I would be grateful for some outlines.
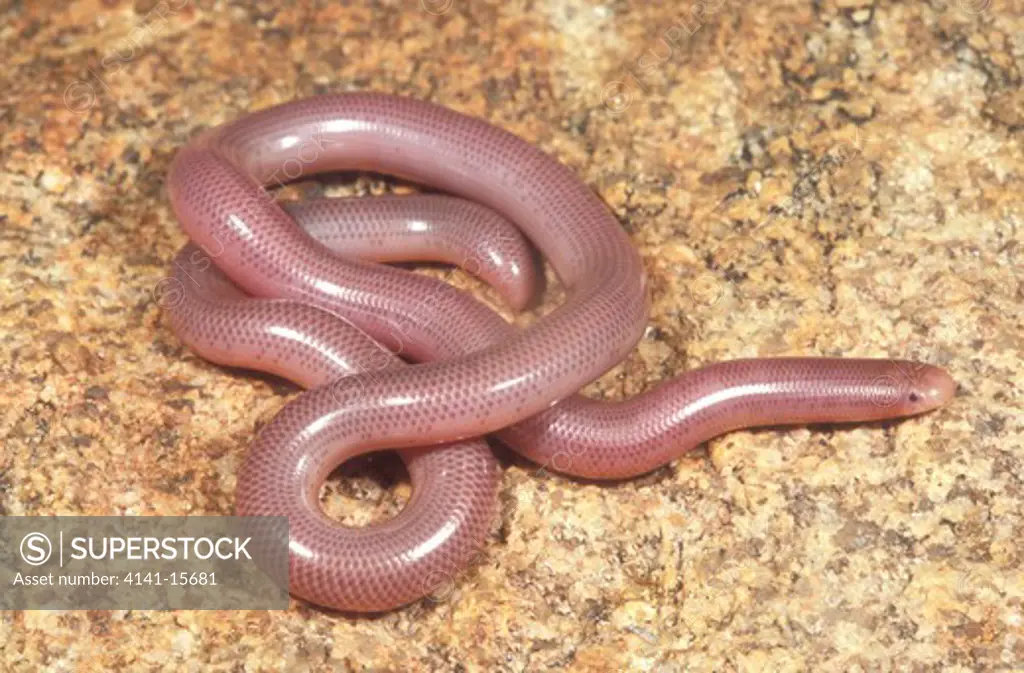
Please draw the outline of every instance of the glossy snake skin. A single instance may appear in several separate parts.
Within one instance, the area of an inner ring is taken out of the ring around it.
[[[644,330],[647,312],[643,266],[622,229],[598,198],[568,169],[524,141],[487,123],[429,103],[365,92],[312,98],[263,110],[205,133],[175,155],[167,181],[173,208],[192,242],[177,256],[173,271],[182,299],[169,308],[174,329],[193,350],[215,362],[271,371],[309,388],[261,430],[238,476],[237,509],[240,514],[288,515],[290,527],[290,591],[314,603],[346,610],[381,611],[413,601],[453,578],[482,541],[494,512],[498,475],[495,460],[479,436],[492,433],[521,453],[560,472],[594,478],[621,478],[652,470],[716,435],[736,428],[790,423],[845,422],[906,416],[936,408],[951,397],[956,386],[944,371],[925,364],[888,360],[798,358],[730,361],[689,372],[637,398],[613,404],[572,395],[625,357]],[[358,454],[386,448],[398,448],[413,479],[413,497],[398,517],[379,526],[349,529],[331,520],[319,510],[318,489],[335,466]],[[569,300],[526,330],[515,329],[482,303],[433,279],[371,262],[438,259],[480,274],[516,309],[530,302],[540,274],[521,232],[545,256],[566,288]],[[323,171],[370,170],[402,177],[456,195],[298,202],[281,208],[264,188]]]

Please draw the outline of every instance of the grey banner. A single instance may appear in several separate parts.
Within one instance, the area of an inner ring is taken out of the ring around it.
[[[288,605],[288,525],[286,517],[0,517],[0,609],[286,609]]]

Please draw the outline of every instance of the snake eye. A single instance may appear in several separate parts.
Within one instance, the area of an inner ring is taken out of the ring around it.
[[[909,393],[909,401],[915,403],[919,401],[920,399],[920,395],[915,391]]]

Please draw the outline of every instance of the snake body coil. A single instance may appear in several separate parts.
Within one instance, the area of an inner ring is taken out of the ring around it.
[[[499,473],[482,435],[494,433],[525,456],[565,473],[595,478],[619,478],[648,472],[723,431],[759,425],[857,421],[913,415],[943,405],[956,387],[945,372],[932,366],[893,360],[790,358],[724,362],[686,373],[637,398],[615,404],[572,395],[625,357],[644,331],[647,313],[643,265],[625,233],[600,200],[567,168],[517,137],[483,122],[435,105],[386,95],[362,93],[311,98],[263,110],[208,132],[176,154],[167,179],[172,205],[192,243],[177,256],[173,273],[183,289],[182,300],[170,309],[173,328],[193,350],[215,362],[271,371],[309,388],[261,430],[238,476],[237,509],[240,514],[288,515],[290,527],[290,590],[311,602],[346,610],[380,611],[414,601],[453,576],[482,542],[494,513]],[[333,468],[355,455],[385,448],[399,449],[411,476],[414,494],[399,516],[379,526],[355,529],[339,525],[320,512],[318,490]],[[527,329],[516,330],[483,304],[432,279],[370,262],[434,259],[461,264],[490,282],[516,308],[528,303],[538,276],[519,230],[545,255],[568,292],[569,301]],[[269,197],[265,187],[317,172],[363,169],[400,176],[472,201],[442,196],[393,197],[381,200],[326,200],[292,204],[287,211]]]

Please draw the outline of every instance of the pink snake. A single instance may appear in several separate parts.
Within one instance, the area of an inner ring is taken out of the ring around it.
[[[260,431],[238,475],[237,513],[288,516],[291,593],[314,603],[348,611],[383,611],[417,600],[456,574],[482,544],[496,510],[499,467],[483,437],[491,433],[533,461],[570,475],[611,480],[648,472],[721,433],[754,426],[860,421],[908,416],[936,408],[952,397],[956,385],[942,369],[914,362],[882,359],[777,358],[729,361],[691,371],[629,401],[610,403],[573,395],[624,358],[643,334],[648,310],[643,265],[623,229],[596,195],[567,168],[519,138],[487,123],[432,104],[378,93],[322,96],[265,109],[205,133],[176,154],[166,181],[173,209],[192,242],[176,257],[172,278],[179,292],[169,311],[173,329],[188,346],[212,362],[268,371],[308,388]],[[351,529],[331,520],[319,508],[319,488],[333,469],[356,454],[396,448],[407,465],[414,492],[398,516],[378,526]],[[516,329],[483,304],[433,278],[370,262],[434,259],[462,265],[487,280],[517,309],[530,302],[539,278],[530,247],[519,230],[545,255],[567,291],[567,302],[526,329]],[[392,174],[454,195],[312,200],[280,207],[265,187],[312,174],[342,169]]]

